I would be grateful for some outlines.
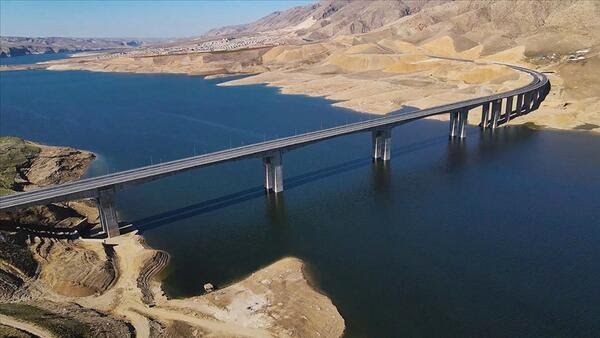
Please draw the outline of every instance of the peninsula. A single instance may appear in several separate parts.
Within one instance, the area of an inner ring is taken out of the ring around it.
[[[168,262],[168,254],[148,248],[139,234],[130,233],[108,241],[82,238],[98,227],[99,219],[92,201],[80,201],[30,208],[16,212],[0,213],[0,333],[9,335],[19,331],[35,332],[49,332],[54,336],[75,335],[106,336],[202,336],[206,335],[229,336],[311,336],[338,337],[344,332],[344,321],[331,301],[310,286],[306,277],[302,261],[289,257],[281,259],[234,284],[201,296],[182,299],[168,299],[162,292],[158,275]],[[13,137],[0,137],[2,184],[4,194],[78,179],[85,171],[95,156],[91,153],[70,148],[41,145]]]

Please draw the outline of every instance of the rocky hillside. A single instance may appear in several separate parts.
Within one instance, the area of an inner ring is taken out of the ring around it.
[[[0,300],[17,299],[36,296],[36,284],[40,281],[56,293],[85,294],[93,294],[107,288],[115,277],[115,273],[110,258],[104,250],[86,246],[80,242],[47,237],[78,237],[77,231],[86,231],[97,224],[97,212],[92,204],[86,201],[75,201],[68,204],[53,204],[0,213]],[[46,185],[63,183],[75,180],[83,175],[94,158],[92,153],[65,147],[53,147],[32,143],[16,137],[0,137],[0,187],[4,195]]]
[[[510,123],[531,123],[561,129],[582,129],[600,132],[600,1],[589,0],[539,1],[466,0],[460,1],[400,1],[326,0],[315,4],[274,13],[254,23],[214,30],[210,34],[248,34],[244,39],[257,41],[264,37],[276,45],[225,51],[198,52],[192,49],[180,48],[180,53],[164,54],[161,49],[148,48],[145,53],[109,53],[67,60],[52,61],[36,66],[54,70],[79,70],[148,73],[182,73],[201,75],[253,73],[258,75],[228,83],[232,85],[264,83],[280,87],[284,93],[320,96],[336,101],[335,105],[367,113],[386,114],[408,106],[422,108],[509,90],[523,85],[529,80],[502,66],[489,64],[493,62],[517,64],[547,72],[554,88],[541,109]],[[477,63],[466,63],[456,59],[473,60]],[[470,114],[473,123],[477,123],[475,114]],[[187,44],[200,43],[191,39]]]
[[[145,42],[140,40],[126,39],[79,38],[49,37],[41,37],[37,38],[29,37],[0,37],[0,57],[6,57],[36,54],[43,54],[65,52],[72,52],[111,49],[123,49],[141,46]]]
[[[2,136],[0,140],[0,194],[4,195],[48,185],[69,182],[80,178],[85,172],[95,156],[91,153],[66,147],[53,147],[32,143],[16,137],[10,137]],[[24,228],[30,231],[44,231],[49,230],[57,232],[64,231],[68,232],[75,229],[82,230],[92,227],[96,222],[97,216],[91,203],[86,201],[80,201],[67,204],[52,204],[45,206],[36,206],[21,210],[0,212],[0,229],[9,230]]]
[[[515,122],[529,122],[564,129],[600,130],[600,2],[591,0],[537,1],[468,0],[460,1],[327,1],[270,15],[254,23],[236,27],[245,34],[270,34],[289,38],[286,44],[273,48],[263,55],[263,66],[271,71],[254,78],[238,81],[234,84],[265,82],[282,87],[284,92],[323,96],[341,102],[335,104],[365,112],[384,113],[406,106],[424,107],[444,102],[463,94],[481,95],[486,90],[482,85],[504,83],[499,90],[509,85],[504,75],[490,68],[458,69],[463,66],[444,64],[438,60],[427,60],[429,56],[520,64],[550,72],[554,90],[545,103],[545,109]],[[287,25],[283,23],[294,13],[301,15]],[[444,94],[440,84],[453,93]],[[286,73],[273,73],[282,70]]]
[[[592,0],[573,0],[551,1],[473,0],[456,1],[436,0],[323,0],[315,4],[292,8],[285,11],[272,13],[252,23],[212,29],[204,37],[249,35],[277,31],[289,32],[305,41],[317,41],[336,36],[365,33],[387,26],[386,33],[401,39],[411,41],[421,41],[439,34],[456,36],[462,48],[468,48],[480,43],[488,51],[499,50],[511,47],[519,40],[528,40],[532,42],[531,51],[536,52],[551,49],[569,47],[597,39],[600,25],[598,19],[600,13],[599,2]]]
[[[446,2],[441,0],[399,0],[395,1],[385,0],[362,1],[342,0],[324,0],[312,5],[296,7],[285,11],[272,13],[252,23],[232,26],[228,26],[212,30],[205,34],[205,37],[215,37],[249,35],[281,30],[292,34],[293,37],[306,41],[318,41],[338,35],[364,33],[383,26],[408,15],[419,12],[423,8]]]

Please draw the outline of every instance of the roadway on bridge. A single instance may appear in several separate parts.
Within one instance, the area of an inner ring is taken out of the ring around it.
[[[97,197],[98,191],[103,189],[122,188],[127,185],[138,184],[161,178],[188,170],[245,158],[266,156],[276,151],[286,151],[294,148],[340,136],[392,127],[418,119],[465,109],[471,109],[495,100],[535,91],[547,85],[548,79],[544,74],[518,66],[506,65],[517,70],[528,74],[532,77],[532,81],[523,87],[502,93],[438,106],[426,109],[409,112],[393,114],[369,120],[277,139],[163,163],[138,168],[54,186],[50,186],[31,191],[18,193],[0,198],[0,210],[5,210],[77,199]]]

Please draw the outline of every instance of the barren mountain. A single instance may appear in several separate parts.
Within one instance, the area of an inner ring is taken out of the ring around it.
[[[282,92],[320,96],[335,100],[335,105],[369,113],[385,114],[407,106],[422,108],[511,89],[526,83],[527,79],[494,62],[518,64],[548,72],[554,89],[537,113],[515,120],[511,123],[532,122],[554,128],[600,130],[600,1],[584,0],[544,1],[500,1],[482,0],[447,1],[405,0],[399,1],[325,0],[318,3],[271,14],[251,24],[226,27],[214,30],[202,38],[179,42],[182,48],[144,48],[122,54],[114,53],[43,63],[35,66],[56,70],[86,70],[111,72],[164,73],[183,73],[201,75],[259,73],[255,76],[227,83],[231,85],[266,83],[282,88]],[[212,38],[221,49],[194,49],[195,44],[205,43]],[[222,38],[245,36],[238,40]],[[477,61],[468,64],[458,59]]]
[[[393,1],[385,0],[363,1],[341,0],[325,0],[312,5],[295,7],[285,11],[272,13],[252,23],[225,27],[214,29],[205,34],[205,37],[215,37],[249,35],[281,30],[291,34],[291,36],[307,41],[317,41],[337,35],[360,33],[364,33],[383,26],[407,15],[419,12],[422,8],[446,2],[442,0],[401,0]]]
[[[265,82],[282,87],[284,92],[324,96],[340,101],[337,105],[368,112],[386,113],[406,105],[423,107],[442,102],[457,96],[446,94],[441,86],[451,86],[450,91],[466,92],[471,90],[474,96],[493,88],[489,84],[505,84],[495,88],[502,89],[509,85],[505,76],[484,68],[467,70],[438,60],[426,60],[429,56],[514,63],[551,72],[555,90],[544,105],[548,108],[521,120],[562,128],[578,128],[582,126],[600,131],[600,67],[600,2],[584,0],[546,1],[503,1],[481,0],[447,2],[443,1],[357,1],[324,1],[312,6],[309,14],[285,27],[278,22],[275,30],[261,34],[278,34],[289,31],[305,40],[320,40],[315,43],[295,43],[274,47],[263,56],[263,65],[273,71],[285,70],[286,74],[269,72],[253,78],[236,81],[235,84]],[[246,27],[250,32],[264,26],[251,24]],[[351,91],[347,95],[340,91],[340,87]],[[283,18],[289,14],[285,12],[277,16]],[[421,96],[416,101],[411,93]]]
[[[120,49],[141,46],[144,42],[140,40],[130,39],[115,39],[93,38],[74,38],[52,37],[40,37],[36,38],[28,37],[0,37],[0,57],[5,57],[35,54],[41,54],[67,52],[112,49]]]

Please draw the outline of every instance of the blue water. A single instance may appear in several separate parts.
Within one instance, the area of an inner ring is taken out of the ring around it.
[[[35,54],[19,56],[9,57],[0,57],[0,65],[11,65],[32,64],[40,62],[53,60],[62,59],[69,57],[72,53],[50,53],[46,54]]]
[[[347,337],[594,337],[600,335],[600,160],[600,138],[591,134],[535,131],[522,127],[502,128],[491,136],[470,127],[466,144],[449,143],[446,122],[420,121],[394,129],[392,161],[387,166],[369,161],[370,135],[355,135],[316,144],[284,154],[285,189],[281,197],[265,196],[262,190],[262,165],[256,158],[188,172],[118,193],[119,217],[140,227],[149,244],[173,255],[164,280],[167,293],[174,298],[199,294],[205,282],[224,286],[286,255],[303,258],[316,286],[331,298],[347,322]],[[217,87],[218,80],[204,80],[198,77],[64,72],[26,71],[0,73],[0,134],[16,135],[48,144],[68,145],[96,152],[100,156],[87,175],[91,176],[364,119],[369,117],[334,107],[322,99],[278,94],[276,89],[263,86]]]

